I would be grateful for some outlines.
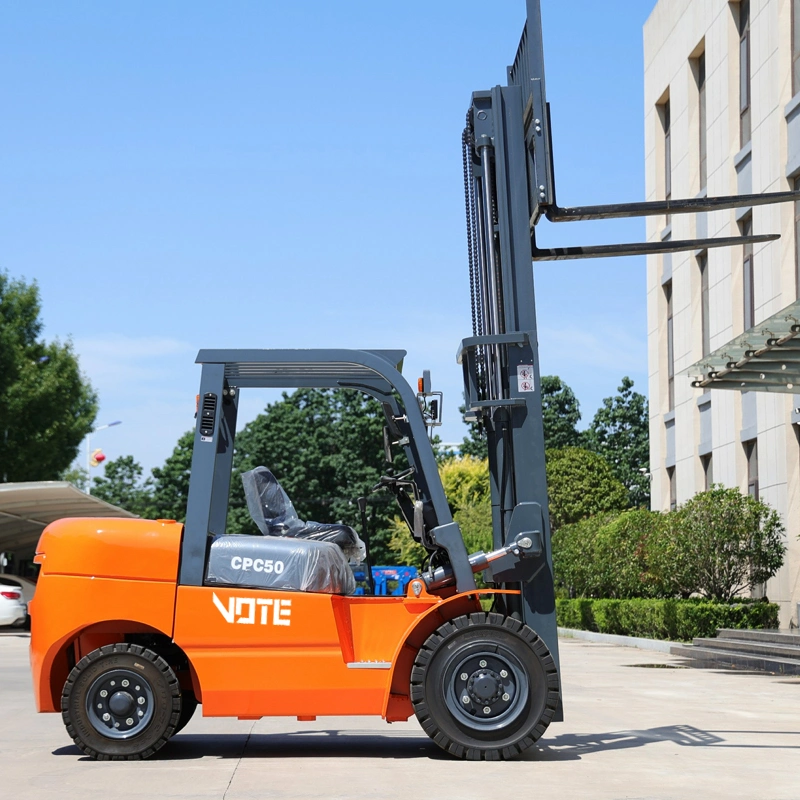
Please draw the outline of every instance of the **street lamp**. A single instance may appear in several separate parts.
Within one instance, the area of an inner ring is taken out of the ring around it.
[[[108,428],[122,424],[120,420],[94,428],[87,434],[86,456],[87,480],[87,494],[91,494],[91,440],[92,434]]]

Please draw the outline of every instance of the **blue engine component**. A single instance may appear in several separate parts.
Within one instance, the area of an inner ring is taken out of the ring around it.
[[[411,566],[376,566],[371,568],[375,589],[375,596],[405,596],[408,583],[419,576],[418,568]],[[361,567],[354,570],[355,579],[359,584],[367,580],[365,569]],[[361,595],[365,594],[363,586],[358,586],[354,594]],[[389,591],[389,581],[396,582],[396,587]]]

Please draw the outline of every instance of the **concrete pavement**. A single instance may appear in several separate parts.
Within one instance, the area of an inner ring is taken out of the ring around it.
[[[87,759],[68,739],[59,715],[34,713],[29,679],[26,635],[0,635],[0,796],[27,800],[125,798],[301,798],[305,800],[365,797],[392,800],[410,795],[459,800],[530,797],[579,798],[748,798],[794,800],[800,797],[800,679],[678,668],[679,661],[670,655],[567,639],[561,642],[566,722],[552,724],[534,752],[515,762],[473,763],[453,761],[429,741],[415,721],[392,725],[366,718],[323,718],[309,724],[281,718],[251,722],[197,717],[153,758],[145,762],[99,763]]]

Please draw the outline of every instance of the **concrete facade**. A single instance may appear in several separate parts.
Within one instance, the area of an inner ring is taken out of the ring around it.
[[[681,371],[755,324],[798,299],[796,222],[797,203],[648,219],[648,240],[741,235],[750,221],[754,233],[780,232],[781,240],[754,246],[750,255],[743,246],[647,257],[648,331],[652,504],[658,510],[682,503],[706,487],[708,480],[754,492],[783,515],[787,531],[787,557],[784,567],[764,588],[769,599],[780,603],[782,628],[797,623],[797,605],[800,601],[800,457],[799,395],[695,389]],[[749,5],[725,0],[659,0],[644,27],[646,174],[646,199],[678,198],[789,190],[800,175],[800,87],[793,85],[793,56],[798,44],[792,37],[793,0],[750,0]],[[674,390],[670,392],[670,348],[672,352]],[[749,126],[740,113],[743,104],[749,109]],[[749,45],[749,69],[740,62]],[[749,74],[749,93],[740,79]],[[704,116],[705,148],[700,131]]]

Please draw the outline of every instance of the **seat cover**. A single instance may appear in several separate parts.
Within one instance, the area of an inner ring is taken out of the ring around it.
[[[249,512],[261,532],[266,536],[280,536],[335,543],[342,549],[349,560],[359,563],[364,559],[366,551],[365,545],[352,527],[340,524],[327,524],[301,520],[287,494],[270,470],[262,466],[241,474]]]
[[[329,542],[270,536],[224,535],[215,539],[211,544],[205,584],[210,585],[239,586],[259,589],[288,590],[334,594],[353,594],[356,587],[354,575],[342,550],[335,544]]]

